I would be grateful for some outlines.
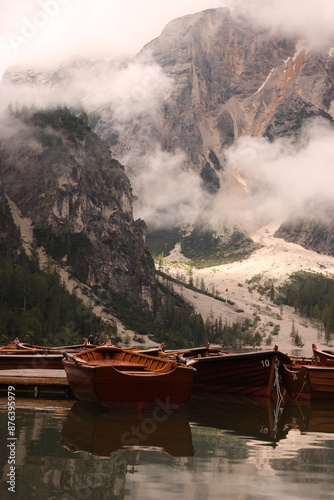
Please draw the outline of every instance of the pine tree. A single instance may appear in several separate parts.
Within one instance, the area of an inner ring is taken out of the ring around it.
[[[273,302],[274,302],[275,298],[275,289],[272,283],[270,290],[270,301]]]
[[[295,341],[296,333],[295,322],[293,318],[292,325],[290,335],[290,337],[293,343]]]

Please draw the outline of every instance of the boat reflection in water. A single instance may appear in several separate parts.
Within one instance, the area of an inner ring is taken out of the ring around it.
[[[242,437],[242,436],[266,442],[274,446],[281,436],[278,436],[277,429],[278,420],[281,413],[281,408],[270,398],[258,398],[239,395],[233,395],[205,393],[200,393],[193,396],[183,407],[186,415],[192,425],[210,427],[229,432],[233,432]]]
[[[279,425],[281,432],[287,432],[290,430],[298,430],[301,432],[311,432],[334,433],[334,401],[302,401],[298,402],[294,401],[290,401],[284,406]]]
[[[284,440],[291,429],[298,428],[302,431],[334,432],[334,404],[330,405],[305,403],[301,406],[292,402],[277,404],[272,398],[254,398],[245,396],[205,393],[192,395],[190,400],[178,410],[168,414],[153,412],[139,412],[109,411],[76,401],[64,422],[62,433],[62,445],[72,452],[86,451],[97,457],[108,457],[116,451],[132,449],[146,451],[160,451],[176,457],[190,457],[196,455],[192,441],[192,428],[203,427],[216,429],[268,445],[275,448],[280,440]]]
[[[62,431],[62,444],[72,452],[85,451],[99,457],[108,457],[113,453],[119,450],[134,449],[140,450],[165,452],[172,456],[179,457],[186,457],[193,456],[194,452],[192,442],[191,430],[188,422],[181,413],[176,412],[167,414],[160,410],[144,413],[105,410],[77,401],[76,400],[64,423]]]
[[[278,442],[286,439],[289,431],[298,429],[301,433],[334,433],[334,401],[304,401],[298,402],[290,400],[277,402],[270,398],[252,398],[245,396],[201,393],[194,396],[182,407],[191,426],[200,426],[218,429],[227,432],[232,432],[238,436],[248,438],[276,447]]]

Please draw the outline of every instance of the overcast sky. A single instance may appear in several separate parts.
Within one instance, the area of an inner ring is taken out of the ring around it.
[[[152,0],[0,0],[0,52],[1,56],[0,73],[8,66],[23,61],[38,60],[50,63],[76,54],[84,55],[93,51],[98,52],[104,51],[112,56],[136,53],[148,42],[159,35],[166,24],[174,18],[209,8],[226,6],[242,8],[265,26],[283,27],[287,34],[297,34],[310,37],[314,40],[322,40],[334,32],[334,0],[169,0],[165,3]]]
[[[225,2],[218,0],[170,0],[166,3],[153,0],[0,0],[1,9],[0,28],[1,69],[17,62],[36,60],[47,62],[62,60],[69,56],[104,52],[111,55],[134,55],[148,42],[159,35],[166,24],[177,17],[214,7],[218,7],[228,4],[229,0]]]

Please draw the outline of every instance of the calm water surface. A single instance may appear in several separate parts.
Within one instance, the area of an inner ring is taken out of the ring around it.
[[[73,401],[48,401],[36,399],[16,399],[15,444],[11,455],[9,444],[14,443],[8,435],[7,399],[0,398],[0,426],[1,430],[0,463],[0,499],[18,499],[87,500],[94,499],[197,500],[224,499],[228,500],[305,499],[334,499],[333,481],[334,465],[334,404],[277,404],[266,399],[258,400],[202,395],[193,398],[183,407],[167,416],[161,409],[148,413],[102,412]],[[9,458],[14,458],[13,451],[15,455],[15,493],[8,491]]]

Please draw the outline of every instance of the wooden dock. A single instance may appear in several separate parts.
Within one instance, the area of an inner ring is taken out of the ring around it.
[[[15,369],[11,370],[0,370],[0,393],[7,392],[9,386],[13,386],[15,389],[15,394],[18,396],[25,396],[43,397],[49,395],[62,395],[67,398],[72,395],[69,386],[65,371],[62,369],[56,369],[52,370],[48,369]]]

